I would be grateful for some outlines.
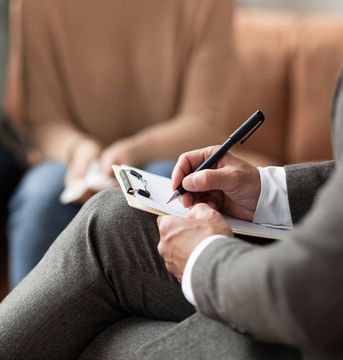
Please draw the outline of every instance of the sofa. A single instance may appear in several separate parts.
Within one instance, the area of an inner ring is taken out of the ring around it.
[[[330,141],[330,122],[331,100],[339,70],[343,61],[343,18],[328,16],[304,16],[287,12],[273,12],[239,9],[234,19],[234,48],[233,61],[230,65],[230,91],[227,102],[227,112],[228,124],[227,133],[223,133],[223,138],[259,107],[266,114],[266,123],[239,151],[256,164],[279,164],[330,159],[332,157]],[[21,0],[12,0],[12,39],[7,86],[6,107],[13,120],[20,126],[21,118],[25,118],[25,110],[21,102],[20,91],[22,74],[20,70],[20,38],[18,28]],[[321,146],[317,146],[319,139]]]
[[[330,124],[331,102],[338,74],[343,61],[343,18],[316,16],[302,16],[290,13],[280,13],[239,10],[235,19],[235,60],[233,65],[230,97],[228,101],[230,124],[228,132],[258,107],[266,114],[266,121],[263,127],[244,144],[244,150],[264,157],[268,163],[281,164],[332,159],[330,132]]]
[[[230,77],[231,89],[227,102],[228,124],[228,133],[258,108],[266,114],[266,121],[263,127],[240,148],[235,150],[257,164],[282,164],[295,162],[327,160],[333,158],[330,142],[330,123],[331,101],[336,81],[343,58],[343,19],[327,17],[303,17],[290,13],[273,13],[238,10],[234,22],[234,60],[232,64]],[[163,329],[163,323],[137,318],[131,318],[109,328],[90,344],[83,354],[84,358],[92,358],[94,353],[100,358],[102,351],[107,352],[116,347],[113,332],[124,340],[127,335],[139,337],[143,335],[157,336]],[[19,70],[12,67],[8,80],[8,85],[11,90],[7,97],[7,111],[14,119],[20,111],[25,114],[25,109],[21,108],[20,99],[20,81]],[[13,57],[9,63],[16,63]],[[223,133],[223,139],[228,135]]]

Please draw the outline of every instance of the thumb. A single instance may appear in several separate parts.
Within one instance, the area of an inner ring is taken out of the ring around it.
[[[100,158],[100,169],[103,174],[107,176],[112,174],[112,166],[115,162],[112,158],[110,153],[109,152],[105,150],[101,155]]]
[[[69,165],[69,168],[68,175],[73,178],[83,178],[85,175],[90,164],[91,160],[87,158],[83,159],[79,159],[78,161],[73,161],[73,163]]]
[[[209,169],[205,170],[202,170],[191,174],[184,178],[182,182],[183,187],[188,191],[193,192],[203,192],[213,190],[222,190],[227,180],[225,173],[222,169]]]

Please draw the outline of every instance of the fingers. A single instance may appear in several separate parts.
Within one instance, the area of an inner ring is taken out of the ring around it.
[[[212,235],[219,234],[230,236],[232,232],[230,228],[221,215],[206,204],[202,203],[194,206],[189,212],[186,218],[167,215],[158,217],[157,222],[160,235],[160,241],[157,248],[159,253],[164,260],[168,271],[172,273],[177,279],[181,278],[188,259],[194,250],[203,240]]]
[[[117,141],[108,147],[104,150],[100,157],[100,167],[102,172],[107,175],[111,175],[112,171],[112,164],[123,165],[121,164],[130,165],[135,165],[137,161],[137,154],[140,151],[136,151],[133,146],[131,141],[128,139],[122,139],[124,140]]]
[[[86,139],[82,141],[78,145],[74,150],[69,166],[65,181],[67,184],[84,177],[91,162],[99,157],[101,150],[101,146],[95,141],[90,139]]]
[[[223,205],[224,197],[222,192],[218,191],[210,191],[212,192],[197,193],[193,193],[187,192],[181,197],[181,201],[184,207],[186,208],[190,208],[197,204],[204,203],[205,203],[212,208],[217,211],[221,211]]]
[[[86,162],[84,158],[81,162],[74,161],[69,165],[67,173],[65,177],[65,182],[66,186],[71,185],[76,182],[83,178],[85,175],[88,167],[91,161],[90,159],[86,159],[88,160]]]
[[[91,162],[92,161],[96,158],[92,156],[90,156],[88,157],[80,158],[72,163],[70,167],[70,176],[73,178],[82,178],[84,177]]]
[[[191,174],[185,177],[182,182],[183,187],[188,191],[193,192],[203,192],[213,190],[222,190],[227,183],[230,180],[227,175],[225,168],[219,169],[208,169],[199,171]]]
[[[222,192],[220,191],[210,191],[212,192],[198,193],[195,197],[193,204],[193,206],[196,204],[200,203],[204,203],[206,204],[213,209],[219,212],[221,211],[223,204],[224,200],[224,196]]]
[[[211,155],[217,148],[217,146],[211,146],[201,149],[195,150],[182,154],[179,158],[174,168],[172,175],[172,187],[174,191],[181,183],[185,176],[191,173]]]
[[[100,159],[100,168],[103,174],[107,175],[111,175],[112,173],[112,166],[114,162],[114,161],[111,154],[107,151],[105,150],[101,156]]]
[[[195,197],[194,194],[187,192],[185,194],[184,193],[180,199],[180,200],[182,204],[185,208],[189,208],[194,205],[195,201]]]

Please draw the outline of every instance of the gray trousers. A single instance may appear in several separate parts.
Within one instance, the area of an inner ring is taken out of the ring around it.
[[[39,264],[7,297],[0,305],[0,359],[70,359],[79,357],[85,359],[228,359],[236,360],[255,359],[295,360],[302,358],[297,351],[282,346],[261,344],[195,312],[194,308],[184,299],[179,283],[170,275],[157,251],[158,235],[155,216],[130,208],[120,191],[109,190],[101,193],[88,202],[72,222],[53,244]]]

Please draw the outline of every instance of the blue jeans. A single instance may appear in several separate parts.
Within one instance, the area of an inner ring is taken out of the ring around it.
[[[54,162],[44,162],[31,168],[23,178],[9,204],[8,236],[9,246],[9,277],[10,287],[13,288],[40,260],[53,242],[75,216],[81,207],[75,204],[62,205],[59,201],[59,197],[64,187],[64,178],[67,169],[65,165]],[[168,160],[154,161],[143,168],[145,170],[165,176],[170,176],[176,161]]]

